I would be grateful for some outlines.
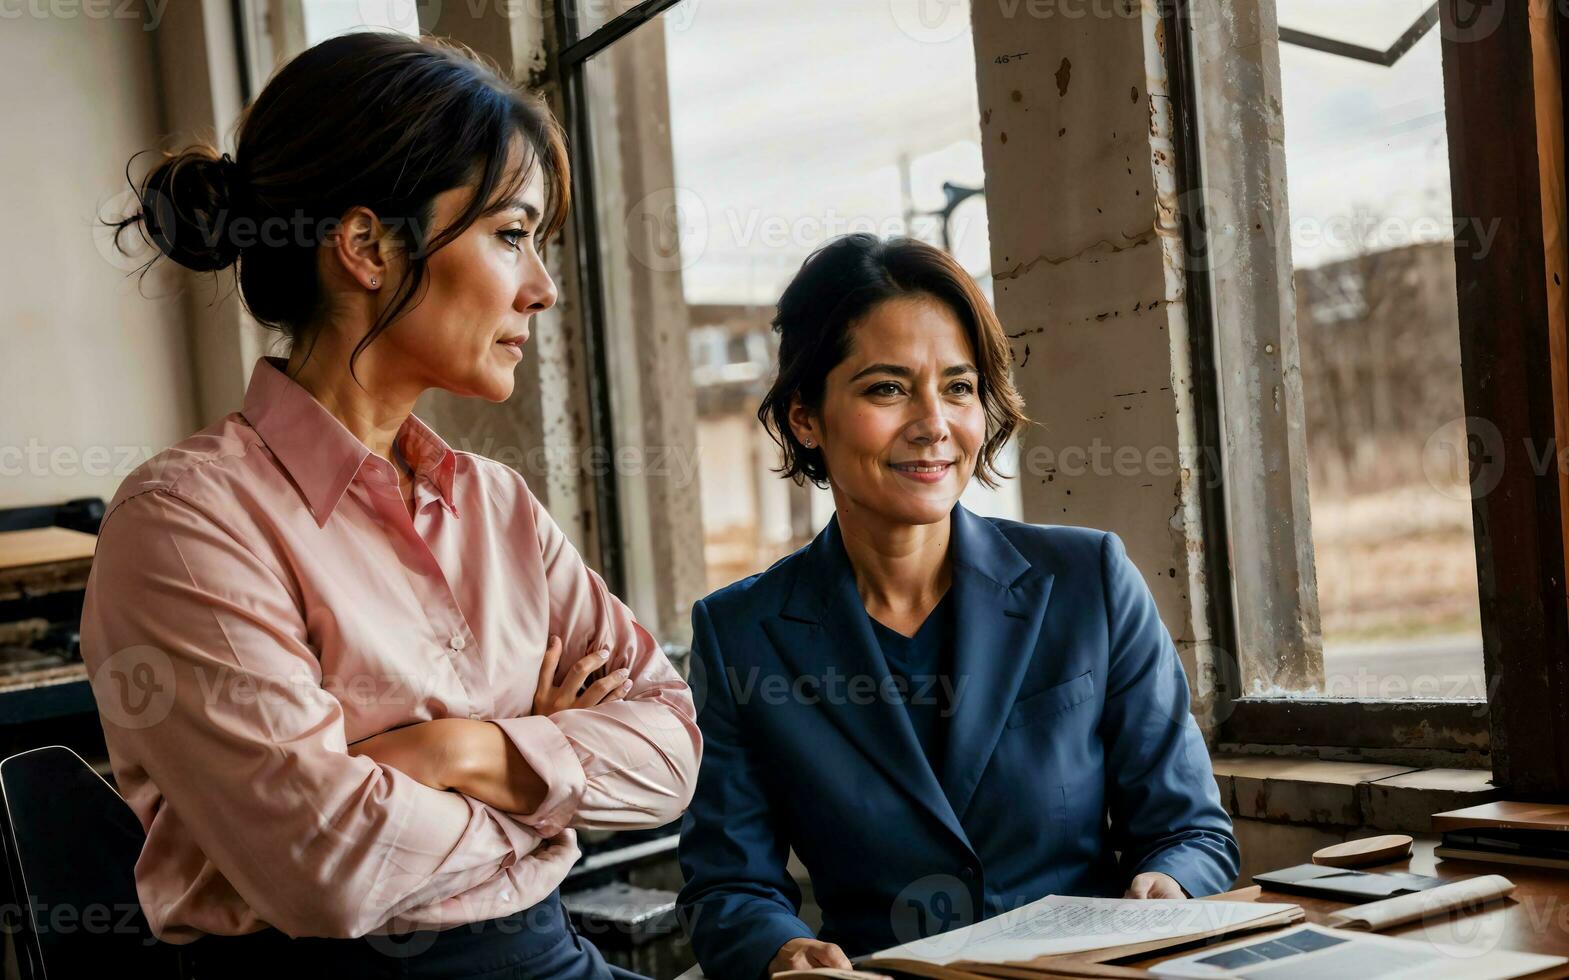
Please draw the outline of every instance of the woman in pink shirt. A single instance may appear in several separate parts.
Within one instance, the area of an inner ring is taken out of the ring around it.
[[[123,221],[179,264],[204,272],[234,266],[246,307],[290,340],[288,356],[258,360],[241,409],[152,458],[123,481],[104,518],[84,609],[82,642],[118,786],[148,832],[135,872],[140,899],[156,935],[178,945],[195,977],[275,976],[601,978],[616,975],[565,920],[556,889],[579,855],[573,828],[650,828],[675,819],[689,802],[701,748],[689,691],[652,638],[589,568],[516,472],[482,456],[454,450],[410,412],[418,395],[432,387],[499,403],[509,397],[533,315],[554,305],[557,292],[535,248],[564,224],[569,185],[562,133],[551,115],[457,45],[362,32],[317,44],[279,71],[243,118],[234,160],[199,146],[163,159],[140,184],[141,210]]]

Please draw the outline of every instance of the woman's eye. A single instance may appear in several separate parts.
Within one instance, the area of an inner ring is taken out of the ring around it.
[[[897,395],[900,389],[897,383],[891,382],[881,382],[870,387],[867,392],[869,394],[883,396],[888,396]]]
[[[530,236],[529,232],[523,229],[508,229],[498,232],[498,236],[509,243],[509,246],[515,249],[519,248],[520,241]]]
[[[958,394],[969,395],[974,393],[974,384],[968,381],[959,381],[954,383],[951,389]]]

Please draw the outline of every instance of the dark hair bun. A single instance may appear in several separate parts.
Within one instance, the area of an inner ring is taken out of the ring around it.
[[[348,210],[359,207],[373,214],[404,254],[385,305],[349,357],[349,369],[366,346],[425,296],[429,256],[461,236],[494,205],[512,199],[536,172],[544,177],[544,208],[534,236],[540,249],[563,228],[570,201],[570,169],[563,131],[540,96],[522,92],[493,63],[456,41],[369,29],[331,37],[297,55],[277,70],[238,120],[232,160],[207,136],[178,152],[149,157],[150,165],[133,156],[125,174],[137,203],[102,223],[114,229],[116,250],[132,258],[119,235],[135,231],[155,253],[141,267],[144,274],[165,257],[187,268],[226,278],[232,268],[237,296],[258,325],[283,333],[292,343],[311,341],[327,321],[332,295],[317,265]],[[435,227],[437,196],[458,188],[474,190],[459,214]],[[523,152],[514,158],[514,142],[521,136]]]
[[[242,178],[228,154],[218,158],[210,148],[194,147],[168,157],[147,176],[140,190],[143,226],[148,237],[165,255],[181,265],[202,273],[230,267],[240,255],[239,239],[233,232],[234,219],[241,214],[245,199],[241,190]]]

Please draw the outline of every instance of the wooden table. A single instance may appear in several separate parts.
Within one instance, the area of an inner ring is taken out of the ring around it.
[[[28,593],[35,595],[67,588],[85,587],[96,542],[94,535],[63,528],[45,528],[0,532],[0,599],[14,599]]]
[[[1486,950],[1499,949],[1569,957],[1569,872],[1521,866],[1462,861],[1435,861],[1433,852],[1437,839],[1418,839],[1411,859],[1362,869],[1372,871],[1410,871],[1451,879],[1498,873],[1510,879],[1517,887],[1512,899],[1490,904],[1476,912],[1395,927],[1378,934],[1462,946],[1484,955]],[[1264,890],[1255,900],[1262,902],[1298,904],[1305,910],[1307,922],[1323,924],[1326,916],[1355,903]],[[1191,954],[1196,950],[1191,948],[1133,960],[1117,961],[1117,965],[1147,968],[1161,961]],[[1569,965],[1529,974],[1529,980],[1569,977]],[[1218,947],[1242,940],[1263,938],[1268,931],[1229,936],[1212,944]],[[702,974],[695,966],[679,980],[701,980]]]
[[[1460,946],[1480,951],[1492,949],[1569,956],[1569,872],[1534,867],[1452,860],[1436,861],[1433,855],[1436,838],[1418,839],[1409,860],[1360,869],[1371,871],[1410,871],[1450,880],[1499,873],[1517,886],[1511,899],[1486,905],[1479,911],[1437,918],[1384,930],[1380,935]],[[1356,903],[1265,890],[1256,901],[1300,904],[1309,923],[1324,924],[1325,916]],[[1122,962],[1118,965],[1145,967],[1194,952],[1192,948],[1182,951]],[[1530,980],[1569,977],[1569,964],[1528,975]],[[1230,937],[1214,945],[1225,945],[1243,938],[1259,938],[1268,934],[1263,932]]]
[[[47,596],[53,593],[84,590],[88,581],[96,542],[96,536],[65,528],[51,527],[0,532],[0,602]],[[0,721],[10,725],[90,712],[96,709],[83,663],[75,662],[0,677]],[[0,645],[27,643],[6,633],[12,629],[27,635],[40,620],[27,620],[20,624],[0,624]]]

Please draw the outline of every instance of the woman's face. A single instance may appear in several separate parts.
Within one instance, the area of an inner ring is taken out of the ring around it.
[[[410,368],[420,389],[433,387],[498,402],[508,399],[514,387],[514,373],[529,335],[532,316],[555,305],[558,292],[538,253],[534,236],[544,208],[544,184],[538,166],[515,200],[498,213],[482,217],[451,242],[429,256],[422,298],[372,345]],[[472,197],[473,188],[461,186],[436,196],[432,234],[449,226]],[[509,166],[519,166],[522,146],[516,140]],[[402,270],[390,270],[394,279]]]
[[[802,444],[814,442],[823,453],[839,513],[911,525],[931,524],[945,519],[971,479],[987,431],[973,349],[958,318],[944,303],[926,295],[886,300],[850,327],[850,354],[828,374],[822,405],[815,414],[796,403],[791,412],[792,429]]]

